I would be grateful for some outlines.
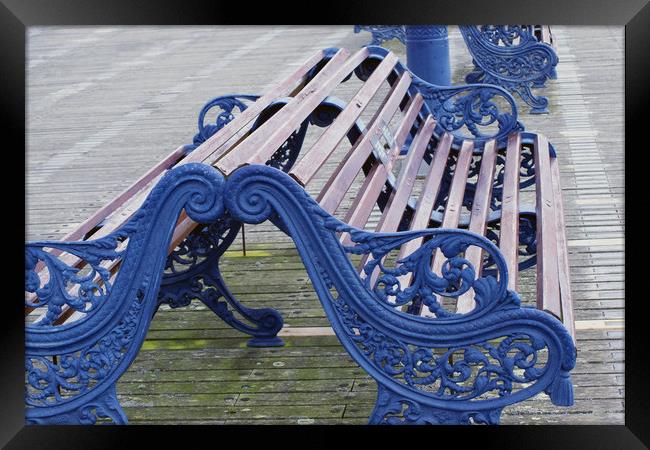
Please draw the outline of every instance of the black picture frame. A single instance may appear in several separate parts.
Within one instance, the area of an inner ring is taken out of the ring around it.
[[[246,427],[181,427],[72,427],[24,426],[24,310],[18,298],[21,276],[19,272],[24,240],[15,236],[24,236],[25,110],[25,27],[49,25],[128,25],[300,23],[322,24],[341,23],[534,23],[625,26],[625,145],[630,148],[632,140],[639,142],[644,130],[643,112],[648,109],[648,76],[646,67],[650,37],[650,7],[645,0],[629,0],[625,2],[546,0],[534,2],[491,1],[429,2],[408,0],[372,2],[324,2],[317,8],[304,8],[303,17],[289,16],[289,12],[299,12],[301,7],[256,3],[253,8],[232,3],[187,0],[179,1],[3,0],[0,4],[0,94],[3,136],[3,179],[7,185],[3,191],[4,221],[10,228],[3,233],[6,265],[2,277],[5,296],[2,307],[1,346],[0,443],[8,448],[116,448],[137,439],[155,437],[168,444],[187,443],[187,431],[195,437],[214,431],[249,444],[253,436]],[[475,442],[483,447],[558,448],[644,448],[650,441],[650,424],[646,346],[648,341],[644,326],[648,319],[644,295],[634,297],[630,285],[626,283],[627,302],[625,332],[628,343],[625,347],[625,426],[533,426],[471,427],[460,433],[458,428],[389,430],[383,427],[293,427],[287,437],[277,437],[277,428],[265,427],[254,435],[268,442],[278,441],[284,447],[309,442],[342,442],[336,431],[345,431],[348,438],[356,434],[385,438],[396,437],[401,441],[418,445],[444,442],[443,435],[468,446]],[[626,210],[626,245],[644,241],[642,229],[636,237],[631,234],[642,212],[629,206]],[[646,148],[637,148],[635,158],[640,158],[641,164],[626,164],[626,205],[632,205],[628,181],[636,178],[635,169],[648,164]],[[626,252],[626,263],[631,262],[630,252]]]

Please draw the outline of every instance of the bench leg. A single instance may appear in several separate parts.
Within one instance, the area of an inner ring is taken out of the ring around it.
[[[277,335],[283,325],[283,318],[277,310],[269,308],[249,308],[240,303],[229,290],[224,280],[219,267],[219,259],[232,243],[242,225],[226,216],[213,223],[200,226],[185,239],[168,257],[158,299],[159,305],[165,303],[175,308],[189,305],[193,299],[198,299],[230,326],[254,337],[247,342],[249,347],[264,347],[283,346],[284,342]],[[235,316],[235,311],[239,317]]]

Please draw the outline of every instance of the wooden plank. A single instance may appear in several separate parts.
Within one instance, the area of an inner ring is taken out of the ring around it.
[[[406,161],[401,169],[396,182],[396,187],[393,193],[390,197],[386,205],[376,228],[376,232],[396,232],[405,210],[415,182],[418,171],[422,163],[423,157],[434,130],[436,122],[433,116],[429,115],[424,123],[420,128],[413,141],[407,155]]]
[[[407,137],[419,113],[423,103],[423,97],[418,93],[410,102],[407,108],[407,111],[396,133],[395,142],[388,155],[388,160],[385,164],[381,161],[376,161],[366,177],[353,202],[349,209],[344,221],[350,225],[357,228],[363,228],[367,221],[385,184],[389,174],[395,161],[399,155]],[[343,233],[341,237],[341,241],[343,245],[350,245],[350,237],[349,233]]]
[[[292,169],[290,173],[296,180],[304,186],[310,180],[336,148],[367,106],[369,102],[392,71],[398,60],[395,54],[389,53],[381,62],[362,86],[354,97],[350,100],[345,108],[312,147]]]
[[[285,96],[299,82],[323,59],[324,55],[323,50],[317,52],[301,65],[281,83],[274,87],[253,103],[234,119],[194,150],[186,162],[202,162],[210,163],[219,157],[223,156],[228,149],[223,149],[222,146],[247,124],[260,114],[270,103],[278,98]]]
[[[411,77],[408,72],[404,72],[396,84],[390,97],[382,107],[377,116],[366,132],[348,152],[325,184],[317,199],[321,207],[329,213],[334,213],[372,150],[372,140],[381,138],[384,125],[389,123],[399,106],[407,91],[411,81]]]
[[[562,321],[576,343],[574,316],[570,277],[570,272],[564,215],[564,208],[561,194],[562,194],[559,164],[556,158],[551,158],[550,162],[556,210],[556,229],[557,235],[559,278],[561,303]]]
[[[500,243],[500,250],[504,257],[506,262],[508,273],[508,289],[517,291],[518,283],[519,217],[519,178],[521,155],[521,140],[520,133],[512,133],[508,138],[501,204]]]
[[[428,228],[431,215],[439,190],[442,179],[443,173],[446,167],[451,146],[453,139],[453,135],[449,133],[445,133],[441,138],[435,151],[433,157],[427,176],[424,187],[419,198],[414,216],[409,226],[409,230],[418,230]],[[422,245],[423,238],[417,238],[406,243],[401,247],[398,259],[406,257]],[[411,274],[409,273],[400,278],[402,286],[410,285]]]
[[[560,297],[558,273],[558,252],[556,232],[557,223],[555,213],[555,201],[551,173],[549,149],[548,142],[544,136],[539,134],[535,136],[534,148],[536,192],[537,236],[537,307],[553,314],[561,320],[562,312]]]
[[[466,187],[469,169],[472,161],[474,145],[472,141],[463,141],[458,157],[447,202],[445,208],[441,228],[457,228],[462,208],[463,199]],[[433,258],[432,267],[433,273],[440,276],[445,257],[440,250],[436,250]],[[419,314],[424,317],[432,317],[435,315],[427,309],[423,307]]]
[[[246,164],[264,164],[287,138],[292,134],[314,109],[347,76],[368,56],[368,48],[363,48],[348,59],[349,53],[342,48],[337,53],[313,79],[275,115],[256,130],[232,152],[219,160],[214,165],[226,176],[239,167]]]
[[[395,189],[389,199],[384,209],[377,225],[375,231],[380,233],[397,231],[399,224],[406,209],[407,204],[414,186],[418,171],[422,163],[424,154],[433,134],[435,128],[436,122],[433,116],[429,115],[422,126],[418,130],[418,132],[412,142],[405,162],[398,176]],[[362,277],[366,275],[363,269],[368,259],[368,255],[364,255],[361,259],[359,267],[359,271]],[[378,268],[371,274],[370,283],[373,287],[379,274],[379,268]]]
[[[492,195],[492,189],[494,181],[496,158],[496,144],[495,140],[490,140],[485,144],[481,158],[481,163],[479,176],[472,206],[469,229],[470,231],[483,236],[485,234]],[[472,246],[465,253],[465,257],[475,269],[477,278],[481,276],[483,252],[480,247]],[[473,288],[469,291],[459,297],[457,302],[456,309],[456,313],[466,313],[472,310],[475,306]]]

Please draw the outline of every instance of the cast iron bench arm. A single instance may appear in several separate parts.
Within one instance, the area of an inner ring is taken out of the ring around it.
[[[236,219],[246,223],[260,223],[268,219],[281,222],[294,241],[334,330],[353,358],[377,380],[381,387],[399,398],[437,408],[449,407],[446,401],[453,400],[454,408],[472,414],[478,411],[497,410],[510,403],[530,397],[543,390],[550,394],[554,403],[563,405],[572,403],[572,389],[568,371],[575,366],[575,351],[572,339],[559,320],[542,311],[520,307],[518,295],[507,290],[507,273],[503,258],[490,240],[463,230],[437,229],[381,234],[354,229],[325,212],[294,180],[280,170],[260,165],[251,165],[235,170],[227,180],[225,191],[226,208]],[[457,296],[468,291],[470,287],[474,289],[477,308],[465,315],[440,314],[435,318],[421,317],[398,311],[395,307],[423,298],[439,313],[436,295]],[[460,256],[469,245],[479,246],[495,258],[500,272],[500,280],[492,276],[476,277],[476,271]],[[391,270],[379,264],[381,258],[407,241],[426,236],[433,238]],[[349,254],[371,253],[372,258],[365,268],[371,271],[379,265],[383,273],[374,288],[359,276],[348,258]],[[442,276],[431,272],[429,265],[430,255],[439,248],[446,255]],[[414,272],[413,288],[401,290],[395,279],[410,271]],[[355,245],[346,248],[341,245],[338,233],[351,233]],[[420,386],[438,384],[442,387],[437,391],[421,391]],[[371,418],[371,422],[385,421],[386,410]],[[548,349],[548,361],[541,367],[538,357]],[[469,402],[488,393],[497,395],[487,400]],[[534,383],[514,392],[512,384]],[[479,350],[486,350],[497,362],[491,361]],[[445,362],[452,353],[458,359],[453,363]],[[390,296],[397,297],[398,303],[388,302]]]

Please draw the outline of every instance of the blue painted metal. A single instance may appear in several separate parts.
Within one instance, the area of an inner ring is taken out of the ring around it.
[[[199,226],[168,256],[158,299],[159,305],[164,303],[174,308],[188,306],[195,298],[203,303],[225,322],[234,328],[253,337],[246,344],[251,347],[265,347],[284,346],[284,341],[276,335],[283,326],[283,318],[279,312],[271,308],[250,308],[238,301],[226,285],[219,267],[220,258],[233,242],[243,225],[225,214],[215,222]],[[339,100],[327,97],[288,139],[279,147],[266,164],[287,172],[294,164],[300,152],[308,125],[328,127],[346,105]],[[199,116],[199,131],[193,142],[202,142],[224,126],[234,118],[232,110],[235,106],[243,112],[247,107],[238,98],[254,99],[258,96],[237,94],[217,97],[205,104]],[[261,112],[253,125],[252,131],[260,126],[288,102],[289,97],[276,100]],[[223,111],[217,117],[216,126],[202,126],[207,112],[216,105]],[[359,121],[350,131],[348,138],[352,144],[365,128]]]
[[[507,25],[502,26],[484,25],[480,27],[474,26],[459,26],[461,32],[476,66],[475,70],[466,76],[466,81],[472,83],[480,82],[499,85],[520,96],[526,103],[532,107],[531,114],[548,113],[548,99],[542,96],[535,96],[530,89],[543,86],[546,79],[556,77],[555,68],[558,62],[558,58],[553,48],[549,45],[539,41],[533,32],[532,26]]]
[[[126,224],[103,238],[88,241],[70,242],[41,241],[27,243],[25,255],[25,291],[37,294],[38,303],[26,302],[26,306],[47,310],[45,320],[40,323],[26,325],[25,335],[26,407],[26,422],[33,424],[93,424],[99,420],[122,424],[128,422],[116,398],[115,383],[132,362],[141,346],[155,309],[167,251],[180,212],[183,207],[190,218],[200,223],[211,223],[224,213],[223,195],[224,179],[215,169],[202,164],[190,163],[169,171],[154,188],[141,208]],[[89,272],[83,271],[46,252],[45,248],[61,250],[88,262]],[[63,306],[86,315],[77,321],[57,326],[51,323],[61,313]],[[101,264],[119,259],[121,265],[114,282],[110,282],[110,272]],[[35,269],[39,261],[45,264],[50,279],[40,279]],[[122,243],[126,244],[125,250],[117,247]]]
[[[466,78],[466,82],[498,85],[520,96],[531,108],[530,114],[548,113],[548,101],[546,97],[534,95],[530,89],[543,87],[547,79],[555,79],[558,58],[552,46],[540,41],[536,28],[532,25],[483,25],[479,26],[459,26],[468,49],[472,55],[475,68]],[[449,72],[449,58],[446,34],[446,27],[437,26],[371,25],[355,25],[354,32],[367,31],[372,33],[372,45],[380,45],[384,42],[393,39],[398,39],[407,46],[407,62],[411,70],[422,78],[434,84],[446,86],[450,84],[450,78],[445,78],[445,74]],[[409,48],[409,32],[412,42]],[[430,34],[430,41],[426,36]]]
[[[430,113],[437,119],[435,137],[439,137],[445,132],[450,132],[454,137],[454,145],[459,146],[464,139],[474,141],[475,152],[480,153],[485,142],[494,138],[500,143],[506,142],[509,134],[514,131],[522,131],[525,127],[518,120],[516,103],[508,91],[498,86],[479,84],[452,86],[438,86],[421,79],[399,61],[394,68],[396,77],[408,70],[413,78],[409,91],[412,96],[419,92],[425,100],[427,107],[425,113]],[[373,68],[390,52],[386,49],[378,46],[368,46],[370,56],[354,71],[361,80],[366,80]]]
[[[232,216],[245,223],[260,223],[272,217],[280,217],[298,249],[336,335],[356,362],[376,380],[379,386],[378,400],[369,423],[498,423],[501,408],[545,391],[556,405],[571,405],[573,397],[569,372],[575,365],[575,349],[572,339],[559,321],[547,313],[520,306],[518,294],[507,290],[507,268],[498,248],[486,238],[463,230],[435,229],[393,233],[372,233],[352,228],[327,213],[287,174],[266,166],[253,165],[237,169],[225,183],[226,208]],[[469,246],[479,246],[494,259],[499,276],[477,276],[474,268],[461,256]],[[476,308],[467,314],[457,314],[444,309],[441,297],[457,298],[471,288],[475,291]],[[419,249],[392,267],[384,266],[383,257],[406,242],[421,237],[431,238]],[[368,254],[369,259],[364,269],[366,276],[378,269],[380,274],[374,287],[369,285],[370,276],[360,278],[347,254]],[[419,317],[397,310],[396,305],[411,307],[420,303],[436,314],[435,318]],[[440,274],[431,273],[430,257],[439,248],[447,258]],[[354,245],[343,248],[336,233],[350,233]],[[399,277],[407,273],[414,275],[411,287],[400,287]],[[547,354],[545,361],[539,356]]]
[[[241,112],[247,108],[245,101],[254,101],[258,99],[260,95],[242,94],[230,94],[216,97],[206,103],[199,112],[198,121],[198,133],[194,136],[192,144],[186,146],[188,153],[191,152],[233,119],[237,109]],[[218,112],[214,123],[205,123],[206,117],[213,108],[219,108],[220,112]]]
[[[549,314],[520,306],[517,294],[507,290],[506,264],[494,243],[496,232],[486,238],[465,231],[442,229],[379,234],[354,229],[327,214],[285,171],[291,167],[301,147],[306,123],[302,124],[265,165],[253,165],[236,170],[227,180],[211,166],[191,163],[170,170],[153,190],[139,211],[122,227],[101,239],[75,242],[34,241],[26,244],[25,290],[38,296],[38,302],[26,302],[26,306],[47,311],[42,322],[26,325],[26,418],[28,423],[123,423],[127,421],[115,395],[115,383],[135,358],[154,313],[162,302],[178,308],[197,298],[233,327],[254,336],[249,345],[282,345],[276,334],[283,324],[280,314],[271,308],[252,309],[241,304],[232,296],[222,279],[217,262],[244,223],[259,223],[268,219],[293,238],[333,328],[350,355],[379,383],[378,400],[369,423],[498,423],[501,408],[545,391],[557,405],[571,405],[573,397],[569,371],[575,366],[575,346],[561,323]],[[502,137],[517,127],[516,114],[504,117],[496,105],[484,105],[503,89],[469,85],[470,94],[457,96],[459,88],[438,88],[415,77],[409,92],[413,95],[420,90],[437,112],[442,128],[453,122],[440,112],[470,113],[475,102],[483,105],[463,119],[464,123],[479,123],[482,116],[495,117]],[[257,96],[222,96],[208,103],[200,115],[198,140],[205,140],[231,120],[234,109],[245,110],[244,100],[254,100]],[[166,252],[181,209],[201,225],[168,256]],[[345,105],[330,97],[304,121],[317,126],[328,126]],[[409,240],[424,237],[430,238],[421,248],[392,267],[384,266],[383,257]],[[441,298],[455,298],[471,289],[475,292],[476,309],[463,315],[446,310]],[[469,246],[481,246],[493,265],[480,276],[462,255]],[[364,273],[381,272],[375,285],[369,286],[370,277],[360,278],[348,258],[348,254],[369,254]],[[89,263],[82,272],[44,249],[59,249]],[[373,65],[387,53],[379,47],[370,47],[371,60],[354,72],[363,79]],[[65,306],[85,315],[76,322],[54,325]],[[430,257],[439,248],[447,259],[438,275],[431,272]],[[533,221],[524,227],[526,253],[534,253]],[[215,126],[203,126],[208,109],[221,107]],[[287,100],[280,99],[260,115],[258,126]],[[121,266],[113,282],[104,263],[118,260]],[[342,247],[337,236],[342,232],[351,233],[353,246]],[[410,314],[424,306],[437,316],[432,319]],[[413,285],[400,287],[399,276],[412,272]],[[364,128],[360,122],[347,135],[354,143]],[[46,266],[49,279],[40,279],[36,269],[39,260]],[[392,81],[407,69],[398,63]],[[524,132],[521,142],[528,143],[533,135]],[[549,354],[544,362],[537,358],[542,352]],[[485,135],[478,135],[477,142],[485,142]],[[406,312],[394,308],[401,304]]]
[[[226,180],[211,166],[192,163],[171,170],[154,189],[138,213],[120,229],[99,240],[76,242],[35,242],[26,244],[26,291],[37,293],[40,302],[27,305],[47,309],[52,317],[59,314],[64,304],[87,315],[75,322],[55,327],[49,323],[26,326],[26,415],[29,423],[94,423],[99,419],[122,424],[127,420],[116,399],[115,382],[135,358],[158,303],[158,293],[172,232],[181,208],[197,223],[217,223],[217,230],[227,230],[223,217],[253,225],[273,218],[292,237],[335,332],[348,352],[379,384],[378,400],[369,423],[498,423],[501,408],[545,391],[556,405],[571,405],[573,397],[569,371],[575,366],[575,346],[559,320],[533,308],[520,307],[517,294],[506,289],[508,277],[506,265],[496,246],[484,237],[462,230],[437,229],[392,233],[370,233],[350,227],[322,210],[300,185],[282,171],[268,166],[252,165],[238,169]],[[479,246],[494,259],[498,278],[486,274],[477,278],[475,269],[461,256],[469,246]],[[443,308],[442,297],[456,298],[471,289],[475,292],[476,308],[467,314],[456,314]],[[430,237],[422,247],[390,268],[383,263],[383,257],[409,240]],[[42,249],[57,248],[87,261],[93,270],[85,275]],[[362,280],[348,258],[348,254],[369,254],[363,273],[381,272],[375,285],[370,287],[368,275]],[[437,314],[433,319],[411,315],[394,309],[397,304],[414,309],[420,304]],[[101,262],[121,258],[121,268],[113,285]],[[439,248],[447,258],[440,274],[431,273],[430,257]],[[41,281],[34,269],[39,260],[46,264],[51,278]],[[353,245],[343,248],[336,233],[351,233]],[[407,273],[414,275],[411,287],[401,287],[398,278]],[[127,239],[126,250],[116,250]],[[224,236],[222,231],[208,235]]]
[[[405,25],[406,42],[407,64],[410,70],[420,78],[430,83],[441,86],[451,86],[451,75],[448,36],[447,26],[437,25]]]

